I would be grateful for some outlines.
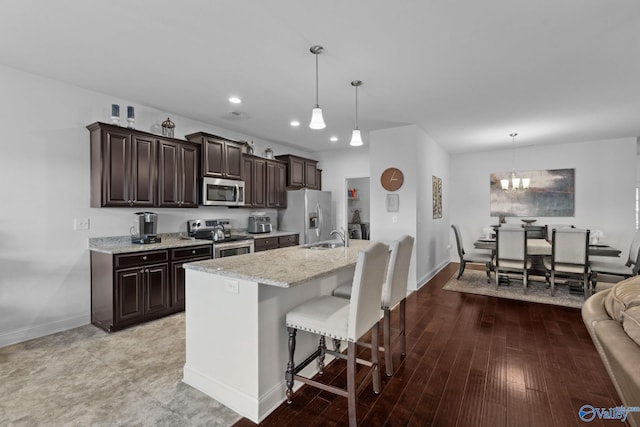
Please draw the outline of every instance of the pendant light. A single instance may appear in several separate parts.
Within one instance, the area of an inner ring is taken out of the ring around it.
[[[355,128],[352,133],[352,137],[350,143],[351,146],[362,146],[363,142],[361,137],[361,133],[358,126],[358,87],[362,85],[362,81],[358,80],[351,81],[351,85],[355,87],[356,91],[356,100]]]
[[[315,45],[310,48],[310,52],[315,55],[316,65],[316,102],[315,106],[312,111],[311,121],[309,125],[310,129],[324,129],[326,126],[323,117],[321,108],[319,107],[318,98],[318,56],[323,50],[323,46]]]
[[[512,171],[510,177],[500,180],[501,184],[502,190],[511,192],[519,190],[519,189],[526,190],[529,188],[530,182],[530,178],[524,178],[520,179],[516,174],[515,167],[515,137],[519,134],[515,133],[508,135],[512,137]],[[522,181],[522,187],[519,186]]]

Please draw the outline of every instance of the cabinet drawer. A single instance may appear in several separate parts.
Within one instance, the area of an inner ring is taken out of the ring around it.
[[[163,250],[161,251],[148,251],[130,254],[115,255],[115,267],[116,269],[149,264],[154,263],[167,262],[169,257],[168,251]]]
[[[255,252],[278,248],[278,237],[270,237],[268,238],[260,238],[254,240],[254,250]]]
[[[188,259],[198,257],[206,257],[203,259],[212,258],[212,245],[203,245],[205,246],[184,247],[186,248],[172,249],[171,252],[171,256],[173,261]]]
[[[295,234],[293,235],[281,236],[278,238],[279,242],[279,247],[285,247],[298,245],[298,236],[299,235]]]

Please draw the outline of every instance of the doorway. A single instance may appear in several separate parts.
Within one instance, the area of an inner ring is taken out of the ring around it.
[[[370,232],[370,177],[361,177],[357,178],[346,178],[346,192],[347,202],[345,203],[346,209],[346,217],[348,225],[348,230],[350,239],[360,239],[369,240]]]

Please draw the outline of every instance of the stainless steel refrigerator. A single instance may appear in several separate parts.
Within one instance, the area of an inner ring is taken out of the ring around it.
[[[300,244],[308,244],[331,239],[330,233],[332,229],[331,204],[331,192],[305,189],[299,190],[287,191],[287,208],[279,211],[279,229],[289,231],[300,233]]]

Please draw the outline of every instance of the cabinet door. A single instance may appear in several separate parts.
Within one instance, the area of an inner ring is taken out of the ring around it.
[[[231,142],[225,142],[225,168],[223,172],[226,178],[232,179],[236,179],[240,180],[242,173],[242,150],[241,145]]]
[[[106,129],[103,133],[103,173],[102,206],[129,206],[131,201],[130,162],[130,134],[123,132],[122,133]]]
[[[156,202],[156,184],[157,180],[156,169],[156,141],[152,138],[140,135],[133,134],[131,138],[131,183],[132,191],[131,195],[132,201],[132,206],[149,207],[155,206]]]
[[[266,207],[276,207],[278,202],[276,193],[277,175],[276,164],[272,162],[266,162]]]
[[[145,272],[144,268],[134,268],[130,269],[117,271],[116,275],[115,310],[115,324],[126,322],[132,322],[141,319],[144,313],[143,308],[143,279]]]
[[[305,164],[304,160],[293,157],[289,157],[289,178],[288,185],[294,187],[305,187]]]
[[[185,271],[183,267],[184,263],[197,261],[211,259],[210,255],[208,257],[204,257],[191,259],[181,262],[176,262],[172,263],[172,268],[170,298],[170,305],[171,309],[177,311],[185,308]]]
[[[159,198],[158,203],[159,207],[180,207],[180,190],[179,192],[180,182],[179,176],[180,154],[180,149],[179,144],[173,142],[160,140],[159,144],[158,163]]]
[[[222,141],[210,138],[205,138],[204,145],[203,168],[203,172],[205,176],[216,177],[223,177],[224,163],[224,142]]]
[[[199,170],[200,150],[197,146],[190,144],[181,144],[181,154],[180,158],[181,162],[181,184],[180,188],[181,196],[181,207],[191,208],[199,206]]]
[[[286,208],[287,204],[286,189],[286,164],[277,163],[276,166],[276,186],[275,184],[276,207],[281,208]]]
[[[250,157],[243,156],[242,161],[242,179],[245,184],[245,207],[253,207],[254,205],[255,182],[254,173],[254,159]]]
[[[253,207],[266,207],[266,195],[267,191],[266,178],[266,161],[261,159],[254,159],[254,194]]]
[[[310,189],[319,189],[319,184],[317,180],[317,163],[313,162],[309,162],[305,161],[304,163],[305,167],[305,186]]]
[[[168,264],[149,266],[145,270],[145,296],[144,300],[145,304],[144,309],[144,314],[152,314],[168,310],[169,306],[168,283]]]

